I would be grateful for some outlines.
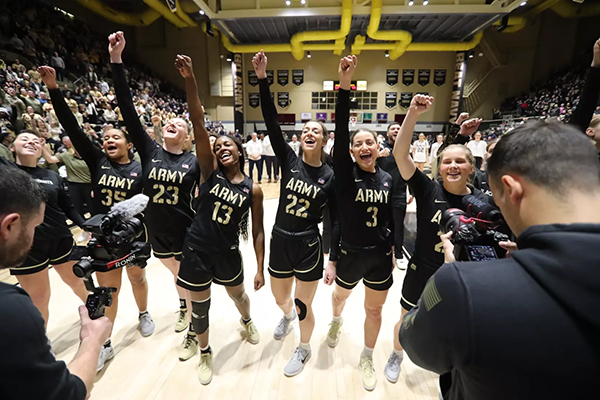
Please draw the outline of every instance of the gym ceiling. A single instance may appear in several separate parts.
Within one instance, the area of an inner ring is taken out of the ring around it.
[[[288,52],[300,61],[308,51],[331,51],[340,56],[348,46],[353,54],[371,50],[388,51],[390,59],[395,60],[408,51],[469,51],[480,43],[484,30],[492,25],[506,33],[516,32],[524,27],[531,18],[549,9],[566,18],[586,17],[600,14],[600,0],[590,0],[580,3],[569,0],[76,0],[81,4],[110,20],[125,25],[146,26],[163,17],[179,28],[199,27],[209,35],[220,36],[225,48],[232,52],[243,53],[254,53],[263,49],[268,52]]]

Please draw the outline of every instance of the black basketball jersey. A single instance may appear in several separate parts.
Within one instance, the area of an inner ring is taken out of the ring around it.
[[[390,155],[386,157],[378,157],[377,161],[377,165],[392,176],[393,182],[393,192],[394,202],[404,204],[406,203],[406,182],[402,178],[398,168],[397,164],[393,155],[393,146],[387,139],[382,145],[383,149],[387,149],[390,151]]]
[[[221,171],[216,169],[205,182],[200,185],[199,199],[195,217],[188,233],[188,243],[193,247],[202,251],[225,250],[235,248],[239,245],[240,224],[247,216],[252,204],[252,196],[253,182],[247,175],[240,184],[232,184]]]
[[[390,234],[390,228],[392,221],[392,199],[393,181],[390,174],[377,167],[373,174],[362,170],[353,162],[348,150],[350,145],[348,124],[349,120],[349,108],[350,104],[349,91],[340,88],[338,95],[338,101],[336,107],[336,138],[334,146],[333,164],[336,177],[335,188],[340,216],[342,236],[342,241],[357,247],[367,247],[381,244],[387,241]]]
[[[462,202],[463,196],[451,194],[444,189],[442,183],[432,180],[416,168],[415,173],[407,182],[414,194],[417,204],[417,234],[415,242],[415,251],[413,255],[426,262],[431,263],[431,267],[440,267],[444,262],[443,246],[440,237],[443,234],[439,225],[444,211],[450,208],[464,209]],[[473,187],[473,195],[483,201],[488,202],[488,198],[484,193]]]

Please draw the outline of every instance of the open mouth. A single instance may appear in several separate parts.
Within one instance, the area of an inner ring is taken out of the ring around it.
[[[114,145],[108,145],[107,147],[107,151],[116,151],[117,149],[118,148]]]
[[[372,157],[371,153],[365,153],[367,154],[362,154],[359,156],[361,160],[365,162],[369,162],[371,161],[373,157]]]
[[[304,142],[306,143],[304,144],[307,144],[312,145],[316,143],[316,141],[312,138],[306,138]]]
[[[171,125],[169,126],[167,126],[166,131],[167,132],[171,134],[177,134],[177,128],[175,126]]]
[[[24,146],[25,149],[30,150],[34,152],[38,151],[37,150],[37,148],[35,144],[28,144]]]
[[[448,172],[448,174],[446,174],[450,177],[460,177],[461,175],[461,173],[459,172]]]
[[[231,153],[227,151],[226,151],[222,153],[220,157],[221,161],[225,161],[231,159]]]

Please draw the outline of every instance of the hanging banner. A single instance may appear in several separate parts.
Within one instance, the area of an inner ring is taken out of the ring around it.
[[[303,122],[308,121],[312,119],[312,113],[310,112],[302,112],[301,115],[301,119]]]
[[[409,108],[413,96],[412,92],[402,92],[400,96],[400,106],[405,109]]]
[[[327,119],[327,113],[319,112],[317,112],[316,115],[316,120],[319,121],[326,121]]]
[[[453,124],[455,123],[457,118],[460,113],[462,108],[464,87],[466,72],[466,52],[457,52],[456,54],[454,75],[449,117],[449,122]]]
[[[289,92],[278,92],[277,95],[277,102],[280,108],[285,108],[289,106],[290,102],[289,96]]]
[[[373,118],[373,114],[371,113],[363,113],[363,123],[371,123],[371,122]]]
[[[171,12],[176,13],[177,9],[177,1],[175,0],[166,0],[166,2]]]
[[[267,79],[270,87],[274,82],[274,71],[272,70],[268,70],[266,71],[267,75]]]
[[[278,70],[277,73],[277,80],[279,85],[281,86],[285,86],[288,84],[289,80],[289,70]]]
[[[430,76],[431,70],[429,69],[419,69],[418,74],[418,83],[422,86],[426,86],[430,81]]]
[[[242,59],[242,55],[238,53],[233,54],[232,70],[234,97],[234,124],[235,130],[241,134],[244,134],[244,101],[243,80]]]
[[[259,107],[260,103],[260,94],[258,93],[249,93],[249,104],[252,108],[256,108]]]
[[[395,92],[386,92],[385,97],[385,107],[389,109],[395,108],[397,103],[397,93]]]
[[[304,82],[304,70],[300,69],[298,70],[293,70],[292,73],[292,78],[293,84],[297,86],[301,86]]]
[[[381,123],[382,122],[384,123],[388,121],[388,113],[377,113],[377,121]]]
[[[402,83],[406,86],[409,86],[414,83],[414,78],[415,70],[413,69],[403,69]]]
[[[399,70],[397,69],[387,69],[386,72],[386,81],[387,85],[394,87],[398,82],[398,78]]]
[[[434,72],[434,84],[438,86],[442,86],[446,81],[446,70],[444,69],[435,69]]]
[[[253,86],[257,86],[259,82],[259,80],[257,76],[255,71],[248,71],[248,81],[249,85]]]

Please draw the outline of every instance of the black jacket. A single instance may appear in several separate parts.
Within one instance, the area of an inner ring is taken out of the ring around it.
[[[413,362],[422,367],[441,374],[452,372],[452,386],[446,399],[492,400],[569,399],[597,398],[600,367],[600,256],[600,225],[574,224],[536,226],[526,229],[517,240],[519,251],[514,252],[511,258],[486,262],[445,264],[429,281],[417,306],[404,318],[400,334],[400,342]]]

